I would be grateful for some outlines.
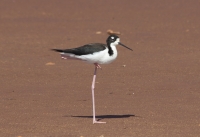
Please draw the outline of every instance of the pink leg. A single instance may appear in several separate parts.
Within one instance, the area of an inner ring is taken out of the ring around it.
[[[95,113],[95,102],[94,93],[95,83],[97,68],[99,68],[95,65],[96,66],[95,69],[93,78],[92,87],[92,95],[93,109],[93,124],[96,123],[107,123],[105,122],[101,122],[96,120]]]

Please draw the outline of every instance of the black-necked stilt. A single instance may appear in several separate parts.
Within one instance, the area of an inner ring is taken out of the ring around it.
[[[71,59],[85,61],[89,63],[91,63],[95,65],[95,69],[92,84],[92,93],[93,111],[93,124],[96,123],[107,123],[105,122],[97,121],[95,117],[95,103],[94,94],[95,82],[97,70],[97,68],[101,68],[99,64],[108,64],[115,60],[117,56],[117,51],[116,46],[119,45],[123,46],[130,50],[133,50],[128,47],[120,43],[120,39],[118,36],[114,35],[110,35],[106,40],[107,44],[97,43],[86,44],[86,45],[77,48],[69,49],[51,49],[58,52],[61,52],[61,58],[66,59]]]

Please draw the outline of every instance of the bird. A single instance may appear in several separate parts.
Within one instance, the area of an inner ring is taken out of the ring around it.
[[[106,44],[100,43],[94,43],[86,44],[82,46],[76,48],[68,49],[52,49],[53,51],[60,52],[61,58],[63,59],[78,60],[90,63],[90,64],[94,64],[95,68],[93,77],[91,89],[92,89],[92,95],[93,113],[93,124],[98,123],[105,123],[107,122],[103,122],[96,119],[95,110],[95,95],[94,97],[95,82],[97,73],[97,69],[101,68],[100,64],[108,64],[112,62],[116,59],[118,54],[117,51],[116,46],[119,45],[120,45],[132,51],[134,51],[133,50],[120,42],[120,38],[116,35],[111,35],[107,37]]]

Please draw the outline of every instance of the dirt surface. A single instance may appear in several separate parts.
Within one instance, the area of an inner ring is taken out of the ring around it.
[[[60,1],[52,0],[45,1],[35,0],[30,1],[24,0],[0,0],[0,77],[0,137],[121,137],[200,137],[200,19],[199,0],[181,0],[177,1],[171,0],[142,0],[117,0],[113,1],[101,0],[97,1],[91,0],[78,0],[74,1],[58,0]],[[108,28],[120,32],[121,42],[135,50],[133,52],[122,47],[118,46],[119,55],[116,61],[108,65],[102,65],[103,70],[98,70],[96,87],[95,91],[96,103],[96,112],[101,121],[106,121],[106,124],[92,124],[92,113],[91,86],[94,65],[88,64],[83,62],[62,60],[57,53],[50,51],[51,48],[70,48],[93,42],[100,42],[105,43]]]

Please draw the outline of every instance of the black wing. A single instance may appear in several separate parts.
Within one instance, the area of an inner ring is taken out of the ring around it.
[[[80,55],[78,56],[83,55],[92,54],[96,52],[101,51],[106,49],[106,45],[105,44],[97,43],[90,43],[92,44],[88,44],[77,48],[69,49],[63,49],[65,50],[57,49],[51,49],[58,52],[71,53],[76,55]]]

